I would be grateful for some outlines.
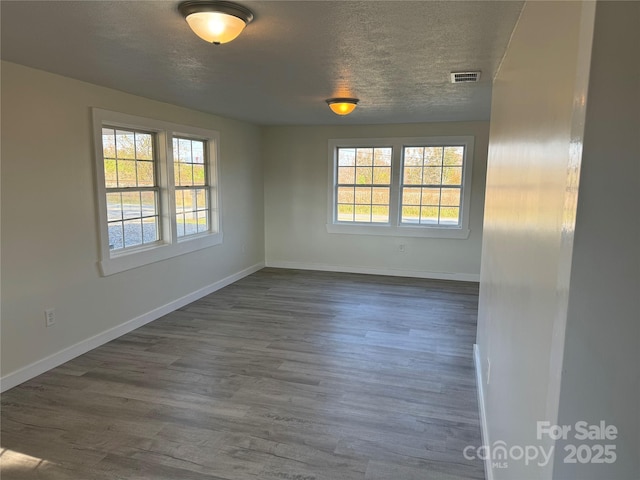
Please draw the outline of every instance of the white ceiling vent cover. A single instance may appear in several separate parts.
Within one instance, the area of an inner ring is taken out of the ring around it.
[[[455,84],[460,83],[479,82],[481,71],[467,71],[465,72],[451,72],[451,83]]]

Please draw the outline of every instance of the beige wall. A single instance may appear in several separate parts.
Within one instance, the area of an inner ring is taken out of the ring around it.
[[[488,442],[504,441],[509,446],[552,446],[551,442],[539,442],[536,437],[536,421],[556,422],[558,406],[575,216],[584,111],[593,25],[594,3],[570,2],[527,2],[523,10],[500,69],[494,81],[487,181],[477,342]],[[526,466],[523,461],[508,460],[508,468],[493,468],[491,479],[551,479],[553,464],[544,467]]]
[[[559,424],[575,425],[578,420],[596,424],[603,420],[619,429],[619,437],[613,441],[596,441],[591,443],[616,445],[617,460],[612,464],[567,464],[556,460],[555,479],[577,478],[584,480],[631,480],[639,477],[640,433],[640,224],[638,210],[640,203],[640,2],[601,2],[597,4],[584,139],[584,151],[581,172],[565,345],[559,416]]]
[[[94,336],[264,261],[263,174],[260,147],[260,129],[255,126],[181,108],[16,65],[2,62],[2,112],[1,242],[2,292],[2,376],[7,375]],[[90,106],[221,131],[221,174],[224,244],[107,277],[98,274],[98,230],[96,215]],[[56,308],[57,325],[45,329],[44,308]]]
[[[388,274],[477,280],[479,275],[488,128],[488,122],[318,127],[268,127],[264,129],[266,247],[266,261],[268,265],[348,271],[374,272]],[[470,135],[475,137],[470,226],[471,233],[468,239],[408,238],[327,233],[329,139],[433,136]],[[404,254],[398,250],[400,243],[406,246]]]

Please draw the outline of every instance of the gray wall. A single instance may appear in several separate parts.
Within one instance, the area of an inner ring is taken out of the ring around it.
[[[640,217],[638,211],[640,204],[640,2],[601,2],[597,4],[590,77],[572,270],[558,423],[570,425],[582,420],[596,425],[602,420],[619,428],[619,438],[613,441],[596,441],[591,443],[616,445],[617,460],[613,465],[566,464],[562,462],[564,445],[558,445],[555,473],[556,479],[631,480],[640,477],[639,455],[640,409],[639,377],[640,359]],[[587,442],[576,442],[571,436],[568,443],[578,444]]]
[[[2,62],[2,175],[1,179],[2,209],[1,255],[2,275],[2,377],[6,376],[55,354],[243,270],[264,260],[263,172],[258,127],[173,106],[13,64]],[[99,253],[90,106],[141,116],[217,130],[221,136],[221,176],[224,244],[106,277],[100,277],[97,266]],[[45,329],[44,308],[56,308],[57,325]]]
[[[510,447],[531,445],[549,448],[554,445],[536,439],[536,422],[546,420],[556,423],[575,217],[584,106],[579,100],[585,98],[593,22],[593,4],[577,2],[530,2],[525,5],[494,83],[489,147],[477,343],[482,399],[486,413],[484,429],[489,443],[504,441]],[[552,464],[543,467],[527,466],[525,462],[508,459],[508,468],[493,468],[491,479],[551,479]]]
[[[489,122],[450,123],[321,127],[265,127],[264,132],[266,254],[267,265],[400,275],[475,280],[479,279],[485,175]],[[469,239],[418,238],[343,234],[329,234],[326,229],[328,203],[329,139],[440,136],[448,135],[475,135],[475,148],[472,179],[470,229]],[[404,252],[399,251],[400,243],[406,247]]]

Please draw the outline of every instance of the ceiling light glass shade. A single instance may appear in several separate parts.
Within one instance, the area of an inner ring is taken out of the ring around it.
[[[350,98],[334,98],[326,100],[326,101],[330,108],[335,114],[343,116],[347,115],[354,111],[360,99]]]
[[[234,39],[244,30],[245,26],[253,20],[253,13],[245,7],[230,2],[218,1],[188,1],[180,4],[178,8],[195,34],[209,43],[218,44],[228,43]]]

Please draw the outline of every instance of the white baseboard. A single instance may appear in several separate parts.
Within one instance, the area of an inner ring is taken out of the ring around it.
[[[484,382],[482,372],[480,354],[477,343],[473,347],[476,377],[478,400],[480,418],[482,441],[482,445],[490,446],[486,412],[484,390]],[[493,471],[490,456],[485,459],[485,476],[486,480],[494,480]]]
[[[0,392],[3,392],[37,376],[66,362],[138,328],[222,288],[231,284],[263,268],[265,264],[261,262],[220,280],[128,321],[94,336],[77,343],[56,353],[17,370],[0,378]]]
[[[322,264],[298,262],[280,261],[273,261],[267,260],[266,265],[268,267],[294,269],[323,271],[365,274],[391,276],[419,278],[445,280],[467,281],[472,282],[480,282],[480,274],[437,272],[409,270],[381,268]]]

